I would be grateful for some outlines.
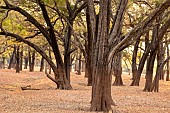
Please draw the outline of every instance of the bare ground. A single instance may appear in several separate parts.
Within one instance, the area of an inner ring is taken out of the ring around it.
[[[20,73],[15,73],[15,70],[0,70],[0,113],[58,113],[94,113],[90,111],[91,87],[86,86],[87,79],[84,78],[84,75],[75,75],[73,72],[71,78],[73,90],[59,90],[55,89],[56,85],[47,78],[43,72],[32,72],[24,71]],[[123,79],[125,86],[112,86],[112,96],[117,106],[112,107],[114,113],[170,113],[170,82],[160,81],[160,93],[148,92],[143,92],[144,83],[145,81],[143,75],[139,87],[133,86],[129,86],[131,82],[130,78],[131,76],[124,73],[123,75]],[[21,87],[30,85],[32,88],[39,89],[41,90],[21,90]]]

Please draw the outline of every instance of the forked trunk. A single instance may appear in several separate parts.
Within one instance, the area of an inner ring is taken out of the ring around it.
[[[145,86],[143,91],[146,91],[151,92],[151,86],[153,77],[153,73],[154,63],[156,55],[156,54],[155,50],[154,52],[151,52],[150,56],[147,63],[146,77],[146,79]]]
[[[94,111],[107,111],[111,110],[111,105],[114,105],[114,103],[111,96],[111,74],[108,73],[108,57],[109,53],[108,40],[109,36],[108,29],[110,21],[110,7],[111,1],[109,0],[101,0],[100,2],[100,6],[98,28],[97,37],[97,41],[94,48],[94,56],[93,73],[93,78],[92,91],[91,110]],[[90,0],[89,3],[90,5]]]

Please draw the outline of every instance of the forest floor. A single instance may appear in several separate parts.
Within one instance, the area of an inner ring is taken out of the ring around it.
[[[82,73],[82,75],[77,75],[73,73],[71,77],[71,83],[74,90],[59,90],[55,89],[56,85],[47,78],[43,72],[33,72],[23,71],[20,73],[15,73],[15,70],[7,70],[1,69],[0,72],[0,113],[94,113],[90,111],[91,87],[87,86],[87,80]],[[133,86],[129,86],[131,82],[131,76],[125,73],[123,75],[124,86],[112,86],[112,97],[117,106],[112,106],[114,113],[170,113],[170,82],[160,81],[160,93],[148,92],[142,92],[144,86],[145,80],[143,75],[139,87]],[[29,84],[32,88],[39,89],[41,90],[21,90],[21,87],[28,86]]]

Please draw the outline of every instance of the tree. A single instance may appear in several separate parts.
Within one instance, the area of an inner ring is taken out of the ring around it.
[[[43,1],[39,0],[36,1],[37,4],[40,9],[41,9],[44,20],[47,25],[45,29],[44,26],[38,22],[39,21],[35,18],[25,10],[17,6],[15,6],[11,4],[6,0],[4,0],[5,6],[1,6],[1,9],[11,10],[15,11],[19,13],[28,19],[26,20],[28,21],[33,25],[39,30],[39,32],[35,34],[32,38],[36,36],[37,34],[42,33],[51,47],[53,51],[56,61],[57,66],[53,63],[51,59],[47,56],[45,52],[42,51],[40,47],[39,47],[27,40],[20,36],[13,33],[7,32],[3,30],[2,25],[1,27],[1,31],[2,29],[1,35],[5,35],[9,36],[14,37],[19,40],[21,41],[21,40],[25,43],[32,47],[42,55],[47,61],[50,65],[53,70],[53,71],[55,75],[55,79],[48,75],[49,78],[57,84],[57,88],[62,89],[71,89],[71,85],[70,84],[66,78],[64,67],[64,65],[61,54],[60,53],[58,45],[56,38],[56,34],[55,33],[53,24],[51,23],[49,15],[48,15],[46,7]]]
[[[121,36],[121,41],[117,44],[115,46],[114,42],[120,38],[118,37],[117,36],[117,32],[111,30],[111,33],[107,32],[109,31],[110,15],[110,7],[111,1],[107,0],[101,0],[99,3],[99,19],[97,23],[94,5],[94,1],[88,0],[88,3],[90,18],[91,27],[93,40],[94,47],[94,55],[93,68],[94,66],[93,73],[92,77],[93,75],[92,94],[91,109],[95,111],[106,110],[107,110],[111,109],[111,105],[114,104],[112,99],[111,96],[111,86],[110,88],[111,80],[111,74],[109,74],[112,64],[112,60],[116,53],[122,50],[130,45],[137,39],[143,35],[150,27],[152,23],[156,18],[158,16],[167,8],[170,6],[170,1],[167,0],[154,11],[149,14],[149,16],[140,23],[124,36],[122,38]],[[114,23],[112,28],[120,25],[121,21],[117,21],[113,21],[113,23],[116,22]],[[120,2],[125,3],[128,1],[124,0],[121,0]],[[109,35],[109,34],[113,34],[112,33],[114,34],[110,36],[111,37],[109,42]],[[115,18],[119,16],[115,15]],[[119,29],[116,30],[119,31]],[[97,35],[94,34],[96,33]]]

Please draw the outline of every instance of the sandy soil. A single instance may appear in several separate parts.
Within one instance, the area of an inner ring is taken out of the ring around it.
[[[55,87],[56,85],[47,78],[43,72],[32,72],[24,71],[20,73],[15,73],[15,70],[0,70],[0,113],[94,113],[89,110],[90,106],[91,92],[91,87],[86,86],[87,79],[84,78],[84,75],[75,75],[73,72],[71,78],[73,90],[56,90]],[[112,86],[112,95],[113,99],[118,106],[113,106],[113,112],[116,113],[170,113],[170,82],[160,81],[160,93],[148,92],[143,92],[142,90],[144,86],[144,76],[142,76],[141,81],[139,87],[133,86],[129,86],[131,82],[129,75],[123,73],[123,79],[125,86]],[[31,85],[32,88],[41,89],[39,90],[21,90],[21,87]]]

